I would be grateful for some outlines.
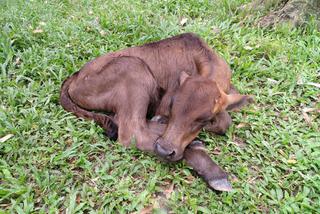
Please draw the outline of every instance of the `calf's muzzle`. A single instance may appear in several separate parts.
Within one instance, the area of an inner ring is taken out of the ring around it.
[[[182,158],[183,157],[178,157],[177,154],[176,150],[169,145],[171,144],[166,143],[162,137],[161,137],[157,139],[155,143],[155,153],[162,158],[168,161],[176,161]]]

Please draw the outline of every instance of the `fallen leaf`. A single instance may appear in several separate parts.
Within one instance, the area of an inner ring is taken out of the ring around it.
[[[174,188],[174,184],[172,183],[169,188],[163,191],[166,197],[166,199],[169,199],[171,195],[171,193],[172,193]]]
[[[294,159],[290,159],[286,161],[288,162],[286,163],[293,164],[297,163],[298,162]]]
[[[316,111],[319,109],[315,108],[311,108],[305,107],[307,108],[303,108],[303,112],[307,113],[310,112]]]
[[[13,134],[9,134],[5,136],[1,138],[0,139],[1,144],[2,143],[8,140],[14,136]]]
[[[238,129],[245,127],[249,126],[248,125],[247,123],[240,123],[235,127]]]
[[[6,208],[10,206],[12,204],[10,203],[2,203],[1,202],[0,207]]]
[[[43,30],[41,29],[37,29],[33,30],[33,33],[38,34],[39,33],[43,33]]]
[[[70,164],[74,164],[76,161],[77,160],[76,157],[71,157],[67,159],[67,162]]]
[[[73,144],[73,140],[71,138],[67,138],[65,142],[65,144],[69,147]]]
[[[181,26],[185,26],[188,20],[188,18],[183,17],[180,22],[180,24]]]
[[[309,126],[311,123],[311,119],[306,112],[302,111],[302,114],[304,119]]]
[[[151,204],[150,206],[148,206],[144,208],[140,211],[140,214],[148,214],[152,213],[153,207]]]
[[[76,203],[79,204],[80,204],[81,200],[81,198],[80,194],[77,194],[76,199]]]
[[[99,177],[95,177],[97,178],[90,179],[88,182],[88,184],[92,187],[97,187],[96,181],[99,180]]]
[[[221,153],[221,149],[219,147],[215,147],[215,148],[212,153],[215,155],[220,155]]]
[[[314,86],[318,88],[320,88],[320,84],[318,83],[308,82],[305,84],[309,85]]]
[[[248,50],[253,50],[254,48],[248,45],[247,45],[243,47],[245,48],[243,49]]]
[[[279,153],[284,156],[285,156],[285,154],[283,150],[281,149],[279,149]]]
[[[106,34],[107,33],[103,30],[101,30],[100,33],[100,35],[105,36]]]
[[[195,177],[194,176],[190,174],[190,175],[187,176],[185,180],[186,183],[189,184],[193,183],[195,179]]]

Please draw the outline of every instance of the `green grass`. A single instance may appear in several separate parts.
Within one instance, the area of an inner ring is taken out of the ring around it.
[[[0,66],[0,137],[12,134],[12,138],[0,143],[0,207],[4,212],[23,213],[38,213],[92,211],[125,213],[145,211],[152,206],[155,212],[161,212],[160,208],[167,207],[174,213],[255,213],[259,212],[286,213],[320,213],[320,123],[319,110],[320,89],[307,83],[320,83],[320,35],[312,21],[302,29],[293,29],[285,25],[272,29],[259,29],[253,24],[264,12],[243,12],[237,8],[248,1],[231,0],[203,1],[194,0],[162,1],[153,0],[149,1],[124,0],[114,1],[30,1],[1,1],[0,3]],[[86,62],[104,53],[161,39],[184,32],[192,31],[200,35],[226,59],[234,71],[233,82],[241,92],[254,95],[257,103],[239,112],[231,113],[235,121],[226,136],[220,137],[201,133],[201,137],[206,143],[212,158],[231,174],[234,192],[219,194],[210,190],[183,162],[169,165],[134,149],[125,149],[120,145],[107,139],[100,128],[92,122],[81,120],[64,111],[58,103],[60,85],[65,78],[80,68]],[[307,123],[304,108],[316,108],[307,114],[311,122]],[[185,26],[179,24],[182,17],[189,18]]]

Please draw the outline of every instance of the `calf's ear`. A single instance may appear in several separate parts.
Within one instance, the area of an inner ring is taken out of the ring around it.
[[[228,111],[238,110],[242,107],[248,104],[253,103],[254,99],[250,96],[248,95],[234,94],[230,94],[225,96],[226,100],[224,109]]]
[[[221,96],[217,99],[215,101],[215,105],[213,110],[212,111],[213,113],[217,113],[225,110],[228,111],[238,110],[242,107],[246,105],[254,102],[254,98],[248,95],[242,95],[238,93],[226,94],[221,90],[219,86],[218,85],[218,89],[219,91]]]

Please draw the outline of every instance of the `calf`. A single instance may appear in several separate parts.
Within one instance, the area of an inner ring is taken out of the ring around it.
[[[212,120],[221,121],[231,118],[225,110],[239,107],[250,101],[250,97],[237,94],[227,95],[231,87],[230,79],[231,75],[230,69],[224,60],[215,53],[198,37],[190,32],[170,38],[136,47],[129,48],[101,56],[88,63],[77,73],[66,80],[62,87],[60,100],[63,107],[67,110],[73,112],[78,116],[93,119],[105,128],[109,136],[115,136],[117,125],[118,129],[119,140],[124,146],[129,146],[132,138],[136,138],[138,148],[145,151],[154,151],[170,161],[175,161],[181,159],[185,148],[197,134],[201,128],[210,124]],[[146,122],[146,113],[154,110],[153,106],[159,106],[155,110],[155,114],[169,117],[170,121],[163,137],[159,139],[155,145],[147,140],[155,138],[154,137]],[[110,112],[114,113],[114,119],[107,115],[89,112],[93,110],[97,111]],[[180,87],[186,79],[190,79],[188,85],[175,96]],[[199,121],[197,127],[191,127],[195,121]],[[180,107],[184,107],[183,111],[178,112]],[[229,124],[222,128],[224,132]],[[187,125],[179,126],[187,121]],[[193,96],[196,91],[198,96]],[[187,78],[191,76],[197,78]],[[172,106],[174,110],[170,112]]]
[[[106,130],[107,135],[115,138],[118,134],[119,142],[126,146],[130,145],[133,140],[136,146],[141,150],[155,153],[169,161],[177,161],[183,157],[185,149],[205,126],[213,131],[224,133],[230,122],[230,117],[226,111],[238,108],[252,100],[249,96],[237,94],[227,94],[231,87],[230,80],[231,74],[229,68],[223,59],[218,56],[196,35],[188,33],[160,41],[107,54],[87,63],[81,70],[70,77],[63,84],[60,96],[60,103],[67,110],[80,117],[94,120]],[[156,133],[147,120],[147,112],[169,118],[168,123],[162,134]],[[214,121],[229,121],[225,123],[221,123],[223,127],[210,124]],[[190,151],[194,151],[194,157],[199,156],[191,144]],[[190,165],[195,162],[192,156],[188,155]],[[97,112],[108,112],[108,115]]]

